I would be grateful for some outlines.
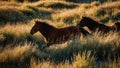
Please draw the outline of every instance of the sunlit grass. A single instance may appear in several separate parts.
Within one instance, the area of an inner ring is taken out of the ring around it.
[[[22,67],[37,68],[87,68],[118,68],[120,65],[120,59],[119,61],[120,53],[120,43],[119,34],[115,32],[111,32],[105,35],[99,32],[96,32],[91,35],[85,36],[87,37],[82,37],[70,40],[64,43],[60,44],[54,44],[44,50],[43,51],[38,48],[45,44],[45,41],[43,37],[39,32],[33,35],[34,36],[30,35],[30,30],[32,27],[36,18],[38,18],[48,20],[57,27],[63,27],[71,25],[76,25],[80,20],[82,16],[86,16],[99,19],[100,21],[107,22],[106,24],[109,25],[113,24],[114,21],[119,21],[119,13],[120,13],[119,9],[120,5],[119,6],[120,1],[112,2],[108,2],[104,3],[94,2],[87,4],[72,3],[63,1],[58,1],[55,0],[51,1],[42,1],[31,3],[21,3],[13,2],[15,3],[4,2],[0,2],[0,24],[2,23],[5,25],[0,25],[0,67],[8,68],[9,67],[14,68],[12,67],[17,67],[24,68]],[[58,6],[55,5],[60,5]]]
[[[118,20],[119,21],[118,17],[119,19],[119,7],[118,9],[119,5],[115,6],[115,4],[119,4],[120,1],[116,1],[118,2],[107,3],[99,4],[98,2],[98,6],[97,4],[96,6],[97,2],[96,3],[95,5],[94,3],[88,4],[84,4],[78,5],[80,6],[70,10],[64,10],[60,12],[53,14],[52,15],[52,19],[55,21],[61,21],[67,23],[74,23],[78,22],[81,18],[81,16],[86,16],[94,18],[96,18],[101,21],[105,23],[106,23],[110,20],[117,21]],[[113,9],[115,10],[112,10]]]
[[[16,60],[21,61],[27,58],[28,58],[28,56],[32,55],[35,51],[36,50],[35,47],[34,48],[31,44],[27,44],[27,43],[23,45],[21,44],[22,45],[18,45],[14,48],[7,48],[2,51],[1,50],[0,57],[0,62],[14,61]]]
[[[24,24],[10,25],[9,24],[5,26],[0,28],[0,45],[4,45],[8,44],[12,45],[10,44],[15,45],[21,43],[23,43],[27,41],[30,42],[38,42],[39,44],[42,43],[40,44],[44,43],[44,41],[42,35],[40,33],[36,33],[33,37],[30,33],[31,28],[34,23],[33,21],[30,26],[30,24]]]
[[[48,61],[42,61],[44,62],[36,61],[33,57],[30,62],[30,68],[73,68],[73,66],[67,62],[63,64],[64,63],[56,64],[55,63]]]
[[[81,53],[83,54],[77,54],[79,55],[75,56],[75,60],[73,62],[73,67],[76,68],[89,67],[94,67],[95,63],[96,58],[95,60],[94,56],[93,54],[92,56],[90,51],[86,52]]]
[[[0,20],[0,21],[5,22],[22,21],[26,20],[26,21],[34,18],[38,18],[50,20],[57,22],[61,22],[69,24],[73,24],[78,22],[81,18],[81,16],[89,16],[93,18],[97,18],[101,21],[106,23],[107,22],[110,20],[115,21],[119,21],[119,15],[120,17],[119,12],[120,14],[119,7],[120,6],[119,3],[120,1],[112,2],[101,3],[97,2],[96,1],[89,4],[84,4],[74,3],[62,1],[38,1],[40,2],[30,3],[15,3],[1,2],[0,12],[1,12],[0,16],[2,17]],[[60,5],[58,6],[56,8],[56,5]],[[2,5],[5,4],[7,5]],[[16,6],[18,7],[15,7]],[[67,6],[69,7],[66,7]],[[5,12],[2,12],[3,11]]]
[[[27,44],[27,42],[24,42],[24,44],[16,44],[16,47],[10,48],[8,47],[7,49],[1,50],[0,55],[0,59],[1,63],[4,62],[15,62],[17,60],[23,61],[27,59],[28,59],[28,63],[27,61],[26,64],[29,64],[30,61],[30,66],[31,68],[40,67],[40,66],[44,68],[47,67],[54,68],[59,67],[57,68],[64,67],[70,68],[75,67],[75,68],[84,67],[97,67],[97,65],[103,66],[104,67],[104,63],[103,65],[100,63],[98,62],[106,63],[107,65],[105,67],[115,67],[119,65],[119,64],[115,63],[119,61],[114,61],[119,58],[120,54],[119,53],[120,44],[119,35],[116,33],[112,33],[112,32],[107,35],[101,35],[101,34],[96,32],[91,36],[89,36],[81,38],[74,39],[62,44],[59,44],[53,45],[45,51],[46,52],[40,50],[36,48],[38,44],[39,45],[43,45],[42,44],[32,43],[36,45],[35,46],[34,48],[32,44]],[[36,62],[36,59],[40,59],[38,60]],[[15,28],[18,29],[18,27]],[[1,37],[2,39],[2,34]],[[20,38],[16,39],[17,40]],[[31,62],[30,60],[31,58]],[[111,62],[108,62],[109,61]],[[57,63],[59,64],[56,64]]]

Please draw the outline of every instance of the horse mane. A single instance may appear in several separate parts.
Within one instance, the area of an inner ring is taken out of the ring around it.
[[[101,23],[89,17],[83,17],[81,18],[86,20],[86,21],[91,23],[92,25],[92,23],[96,25],[101,24]]]
[[[49,28],[57,28],[52,25],[48,24],[48,22],[46,21],[41,20],[39,21],[35,21],[36,24],[41,24],[46,27]]]

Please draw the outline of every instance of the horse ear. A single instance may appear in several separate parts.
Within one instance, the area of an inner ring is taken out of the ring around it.
[[[35,20],[35,24],[36,24],[40,21],[37,20],[36,22]]]
[[[84,16],[82,16],[82,19],[87,18]]]

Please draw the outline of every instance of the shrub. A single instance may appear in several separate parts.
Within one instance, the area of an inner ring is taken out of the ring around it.
[[[49,2],[45,1],[47,2],[43,2],[37,5],[38,7],[42,7],[55,9],[62,9],[67,8],[65,9],[70,9],[74,8],[78,6],[77,4],[64,2],[60,1],[56,2],[52,1],[54,2]]]
[[[0,22],[5,22],[6,23],[7,22],[11,22],[15,21],[13,22],[18,21],[24,21],[25,17],[24,18],[23,12],[22,14],[19,10],[7,9],[0,9]],[[3,24],[4,24],[5,23],[3,23]],[[11,24],[12,24],[13,23],[11,23]]]
[[[75,56],[73,63],[72,63],[74,68],[88,67],[96,67],[94,66],[95,64],[95,60],[94,56],[95,55],[91,56],[91,52],[89,50],[88,52],[84,52]]]

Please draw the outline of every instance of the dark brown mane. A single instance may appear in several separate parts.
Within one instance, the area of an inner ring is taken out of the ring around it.
[[[42,25],[47,27],[50,28],[57,28],[55,27],[54,26],[49,24],[45,21],[35,21],[35,23],[39,25],[39,24],[43,24]]]
[[[82,29],[77,28],[76,26],[72,26],[61,28],[57,28],[53,26],[48,24],[48,23],[41,21],[36,21],[30,32],[32,35],[38,31],[46,38],[48,45],[49,43],[54,44],[61,43],[66,41],[76,36],[81,36],[81,34],[86,35],[90,33],[85,30],[81,28]]]
[[[86,22],[90,22],[96,25],[101,24],[101,23],[89,17],[83,17],[82,20],[83,18]]]

